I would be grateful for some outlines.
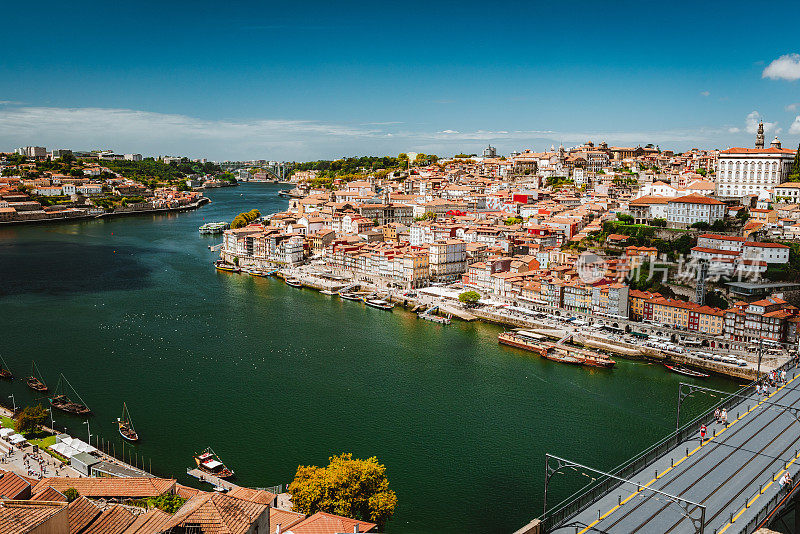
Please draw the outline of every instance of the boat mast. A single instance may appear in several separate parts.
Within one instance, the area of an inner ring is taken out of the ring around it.
[[[131,418],[125,402],[123,402],[123,413],[122,417],[123,421],[125,421],[131,430],[135,433],[135,429]]]
[[[38,369],[38,367],[35,363],[35,360],[32,360],[32,377],[33,377],[41,381],[41,382],[46,388],[46,383],[41,373]],[[36,375],[37,371],[39,372],[39,376]]]
[[[72,391],[77,397],[81,402],[82,405],[88,409],[89,408],[87,404],[85,402],[80,396],[75,389],[62,373],[60,376],[59,384],[61,383],[61,379],[63,379]]]

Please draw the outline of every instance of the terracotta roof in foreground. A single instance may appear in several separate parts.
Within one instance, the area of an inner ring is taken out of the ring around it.
[[[176,479],[148,478],[86,478],[51,477],[40,480],[32,492],[37,493],[49,486],[63,493],[67,489],[71,487],[76,489],[80,495],[92,498],[107,497],[146,497],[157,496],[174,491],[176,483]]]
[[[335,515],[322,512],[318,512],[292,527],[289,532],[293,534],[332,534],[357,532],[361,533],[368,532],[377,526],[375,524]],[[354,527],[358,527],[357,531]]]
[[[69,521],[71,532],[78,532],[84,528],[96,518],[102,511],[85,497],[81,496],[72,502],[68,506]]]
[[[41,524],[60,512],[65,511],[67,507],[66,503],[37,501],[13,500],[2,500],[0,503],[0,534],[16,534],[33,531]]]
[[[251,526],[270,506],[246,501],[222,494],[210,493],[196,496],[187,501],[166,524],[165,530],[180,526],[197,525],[204,534],[235,534],[248,532]]]
[[[81,534],[102,534],[119,533],[123,532],[134,522],[135,516],[125,508],[119,505],[116,505],[105,510],[91,523],[81,531]]]

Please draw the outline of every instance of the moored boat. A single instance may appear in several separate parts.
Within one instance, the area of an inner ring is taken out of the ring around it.
[[[194,456],[198,469],[219,478],[229,478],[234,476],[234,472],[225,466],[211,448],[207,447],[201,454]]]
[[[26,377],[26,383],[28,387],[36,391],[44,393],[48,391],[48,388],[46,384],[43,379],[40,379],[42,373],[38,373],[38,368],[33,360],[32,365],[32,371],[30,376]]]
[[[379,299],[372,299],[366,298],[368,299],[364,299],[365,304],[374,308],[385,310],[391,310],[394,306],[393,304],[385,300]]]
[[[332,296],[338,294],[334,291],[330,290],[320,290],[320,293],[326,295]]]
[[[60,377],[53,396],[47,398],[52,407],[71,414],[82,416],[91,415],[92,411],[80,397],[62,373]],[[66,383],[80,402],[74,401],[64,393],[64,383]]]
[[[117,422],[120,435],[126,440],[134,442],[139,440],[138,434],[135,430],[133,423],[127,408],[126,403],[123,402],[123,410],[121,418],[117,418]]]
[[[346,300],[356,301],[360,301],[363,299],[358,295],[354,293],[340,292],[337,294],[342,298]]]
[[[499,343],[535,352],[544,358],[562,363],[584,365],[593,367],[610,368],[616,365],[615,361],[603,355],[590,351],[569,346],[545,341],[545,336],[527,331],[518,331],[514,332],[503,332],[498,337]]]
[[[303,285],[302,281],[296,278],[287,278],[284,280],[287,285],[297,288],[301,288],[304,286]]]
[[[231,272],[240,272],[241,269],[237,266],[224,262],[221,260],[217,260],[214,264],[215,268],[220,271]]]
[[[704,373],[676,365],[664,364],[666,368],[675,373],[696,378],[700,378],[702,379],[709,378],[709,374]]]
[[[2,356],[0,356],[0,360],[2,363],[2,367],[0,367],[0,378],[8,379],[12,379],[14,377],[9,369],[7,364]]]
[[[225,230],[229,228],[229,222],[210,222],[212,223],[207,223],[199,227],[199,234],[216,234],[221,233]]]

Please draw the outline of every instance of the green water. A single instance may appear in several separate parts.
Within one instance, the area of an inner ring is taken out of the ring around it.
[[[126,401],[142,440],[134,449],[157,474],[194,484],[185,474],[194,453],[210,445],[237,474],[239,484],[263,487],[289,482],[299,464],[324,464],[332,453],[351,452],[360,457],[378,456],[400,501],[389,533],[453,532],[510,532],[541,513],[545,451],[603,468],[613,467],[673,429],[677,387],[682,378],[652,364],[620,360],[614,370],[590,370],[557,364],[497,344],[498,327],[474,323],[433,324],[399,309],[389,312],[287,286],[278,280],[215,272],[208,245],[219,243],[219,237],[200,236],[196,229],[205,222],[231,219],[239,212],[257,207],[264,213],[285,209],[286,202],[275,196],[279,186],[252,184],[209,191],[213,203],[192,212],[163,216],[143,216],[69,224],[0,228],[0,351],[18,379],[0,384],[0,400],[9,405],[12,391],[18,404],[29,404],[38,397],[23,382],[33,358],[52,387],[62,371],[93,411],[90,431],[121,451],[122,442],[114,423]],[[85,439],[88,428],[77,418],[56,412],[56,426]],[[565,497],[580,477],[551,485],[553,498]],[[710,387],[733,388],[732,382],[712,378]],[[705,401],[692,400],[685,407],[688,417]]]

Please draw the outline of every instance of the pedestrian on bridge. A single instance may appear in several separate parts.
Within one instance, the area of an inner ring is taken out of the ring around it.
[[[706,436],[706,426],[701,424],[700,431],[701,440],[704,440]]]
[[[716,408],[714,414],[714,421],[718,423],[720,419],[720,409],[718,408]]]
[[[727,423],[727,413],[726,409],[723,408],[720,415],[721,423],[724,425],[728,424]]]
[[[785,384],[786,382],[786,370],[782,368],[780,376],[781,383]]]

